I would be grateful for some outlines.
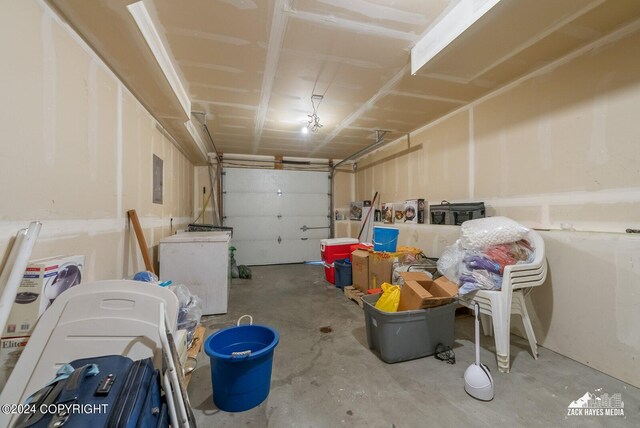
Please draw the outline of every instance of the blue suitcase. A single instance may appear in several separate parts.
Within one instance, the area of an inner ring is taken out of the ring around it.
[[[154,367],[150,358],[136,361],[120,355],[112,355],[78,360],[69,363],[74,369],[68,377],[52,383],[46,386],[33,395],[30,403],[32,411],[23,415],[15,424],[13,428],[45,428],[49,427],[72,428],[98,427],[119,428],[168,428],[168,421],[166,404],[161,396],[159,373]],[[96,367],[99,373],[94,375]]]

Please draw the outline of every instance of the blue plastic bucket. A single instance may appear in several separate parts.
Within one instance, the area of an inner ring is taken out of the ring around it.
[[[274,350],[279,341],[279,336],[276,330],[269,327],[258,325],[243,325],[223,329],[213,334],[207,338],[204,348],[206,353],[210,358],[213,393],[213,401],[219,409],[229,412],[238,412],[247,410],[257,406],[265,400],[269,394]]]
[[[374,244],[374,251],[395,252],[397,248],[397,244],[399,232],[399,230],[395,228],[386,227],[378,226],[374,226],[373,242]]]

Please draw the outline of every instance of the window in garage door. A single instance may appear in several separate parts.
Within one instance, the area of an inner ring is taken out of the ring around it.
[[[232,245],[237,248],[237,260],[239,264],[256,265],[291,263],[320,260],[320,240],[329,237],[329,205],[330,181],[327,172],[234,168],[225,168],[223,196],[224,225],[233,227]]]

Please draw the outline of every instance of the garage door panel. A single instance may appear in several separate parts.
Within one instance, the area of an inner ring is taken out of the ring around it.
[[[254,192],[258,193],[271,191],[278,188],[278,178],[274,171],[254,169],[233,169],[229,168],[225,169],[224,184],[224,190],[230,193],[241,192]]]
[[[231,169],[229,168],[225,170],[224,184],[225,190],[232,192],[240,192],[244,191],[253,192],[268,192],[281,190],[284,193],[326,193],[329,183],[328,172],[313,172],[278,170],[242,169]],[[315,179],[310,181],[306,178],[312,173]]]
[[[253,241],[239,240],[235,239],[235,230],[232,244],[236,249],[236,260],[238,264],[254,265],[273,264],[279,263],[278,260],[278,256],[275,252],[274,247],[276,243],[271,240],[267,241],[263,240],[251,240]]]
[[[295,240],[284,240],[279,244],[273,241],[254,240],[250,241],[234,239],[233,246],[237,248],[236,255],[237,264],[255,265],[276,264],[283,263],[282,259],[283,255],[297,258],[297,262],[311,261],[320,260],[320,240],[310,240],[304,241],[299,239]]]
[[[259,216],[277,216],[280,210],[278,202],[273,200],[278,197],[273,194],[257,193],[253,192],[233,193],[227,192],[224,196],[224,213],[227,218]]]
[[[275,217],[254,217],[251,218],[250,225],[244,218],[236,217],[228,218],[225,223],[226,226],[233,227],[233,239],[236,240],[262,240],[271,239],[274,235],[274,233],[280,234],[281,225],[281,221]]]
[[[277,203],[279,208],[279,212],[284,215],[291,215],[292,212],[302,216],[311,215],[316,215],[320,212],[328,212],[328,196],[320,194],[288,194],[279,197]]]
[[[305,241],[301,240],[295,240],[287,241],[287,243],[291,248],[294,253],[300,255],[304,261],[316,261],[321,259],[320,248],[320,239],[310,239]]]
[[[294,171],[275,171],[277,175],[277,180],[278,188],[284,193],[326,193],[329,186],[328,172],[316,172]],[[308,180],[309,175],[313,175],[314,179],[312,180]]]
[[[290,226],[282,229],[282,237],[288,239],[300,238],[323,239],[327,237],[329,230],[329,219],[325,216],[307,216],[303,217],[282,218]],[[305,231],[302,230],[303,226],[307,226],[307,228],[327,227],[323,229],[308,229]]]
[[[267,215],[290,215],[292,213],[299,215],[313,215],[319,212],[328,212],[328,195],[324,194],[283,194],[281,197],[274,194],[269,194],[250,192],[242,193],[229,193],[225,194],[225,215],[229,218],[238,216]]]

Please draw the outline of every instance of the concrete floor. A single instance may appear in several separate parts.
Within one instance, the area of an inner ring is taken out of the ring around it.
[[[526,341],[513,335],[511,341],[512,373],[498,374],[492,337],[482,337],[481,360],[490,367],[494,379],[496,395],[492,402],[480,402],[467,395],[463,388],[463,373],[474,358],[473,335],[473,318],[468,316],[456,317],[455,350],[457,363],[453,365],[428,357],[396,364],[386,364],[367,348],[363,310],[324,280],[322,267],[306,265],[253,267],[253,280],[233,280],[228,315],[205,317],[203,323],[208,327],[207,336],[220,328],[232,325],[240,315],[253,314],[255,323],[273,326],[280,334],[280,342],[274,354],[271,392],[267,399],[256,408],[240,413],[228,413],[217,409],[213,402],[208,357],[202,352],[189,386],[189,394],[199,427],[335,427],[339,426],[370,427],[550,426],[640,426],[640,390],[544,348],[539,349],[539,360],[533,360]],[[622,393],[625,416],[567,416],[567,405],[587,393]],[[332,332],[323,334],[319,328],[330,325]]]

